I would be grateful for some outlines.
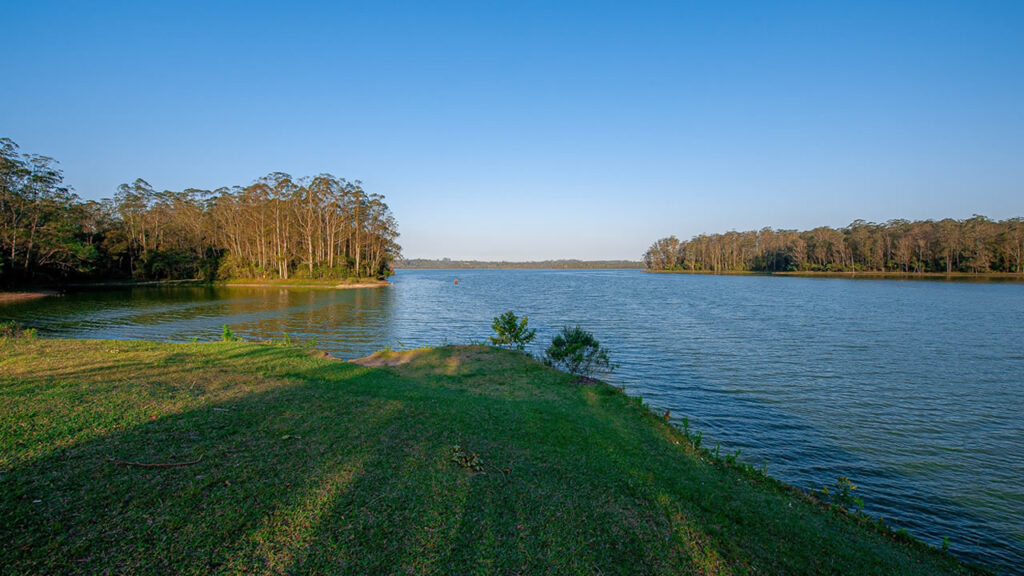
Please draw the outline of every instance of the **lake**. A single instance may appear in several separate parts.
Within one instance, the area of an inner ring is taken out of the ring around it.
[[[493,317],[507,310],[528,315],[539,336],[529,351],[539,354],[561,326],[580,324],[607,346],[619,367],[607,380],[646,400],[659,413],[669,410],[678,423],[684,417],[703,434],[704,445],[732,455],[805,490],[833,484],[838,476],[851,477],[867,511],[937,547],[946,536],[955,555],[1010,573],[1019,571],[1024,560],[1024,283],[962,282],[646,274],[640,271],[420,270],[398,272],[391,288],[350,290],[220,287],[154,287],[79,293],[0,307],[0,320],[19,320],[49,337],[167,340],[219,340],[224,323],[243,339],[316,338],[317,346],[342,358],[355,358],[386,346],[398,348],[486,341]]]

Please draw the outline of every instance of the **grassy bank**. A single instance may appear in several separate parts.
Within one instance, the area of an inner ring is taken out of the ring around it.
[[[867,526],[755,473],[711,459],[641,404],[607,385],[585,385],[516,353],[481,347],[450,347],[377,356],[378,368],[345,363],[309,351],[249,343],[165,344],[138,342],[2,339],[0,343],[0,560],[5,573],[117,573],[576,574],[959,574],[973,573],[945,554]]]

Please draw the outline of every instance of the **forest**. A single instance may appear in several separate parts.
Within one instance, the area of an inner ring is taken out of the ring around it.
[[[843,228],[820,227],[807,231],[762,229],[755,231],[702,234],[684,242],[672,236],[658,240],[644,254],[643,261],[649,270],[723,272],[829,272],[956,273],[1008,273],[1024,275],[1024,218],[1018,217],[995,222],[983,215],[961,220],[950,219],[917,221],[893,220],[880,224],[858,220]]]
[[[388,276],[400,252],[396,220],[381,195],[366,192],[359,181],[348,181],[326,174],[298,179],[281,172],[270,173],[248,185],[206,190],[156,191],[142,178],[119,186],[112,198],[84,202],[63,183],[63,174],[51,157],[22,153],[13,141],[4,137],[0,141],[0,286],[47,285],[107,280],[232,279],[333,279]]]

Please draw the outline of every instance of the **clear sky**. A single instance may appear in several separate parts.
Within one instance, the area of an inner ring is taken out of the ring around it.
[[[1024,216],[1024,2],[975,0],[960,2],[600,2],[266,2],[46,1],[0,0],[0,136],[10,137],[26,151],[59,159],[68,182],[83,199],[110,197],[119,184],[143,177],[159,190],[244,185],[273,170],[308,176],[323,172],[362,182],[368,191],[384,194],[399,223],[406,257],[527,260],[552,258],[637,259],[656,238],[769,227],[801,229],[869,220]]]

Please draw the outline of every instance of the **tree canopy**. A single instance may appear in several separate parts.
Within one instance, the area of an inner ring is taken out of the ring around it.
[[[325,174],[300,179],[277,171],[246,185],[210,190],[157,191],[143,179],[120,185],[111,199],[83,202],[63,184],[63,175],[50,158],[19,153],[15,142],[0,138],[0,284],[49,283],[69,280],[124,278],[142,279],[227,278],[311,278],[378,277],[388,275],[400,253],[396,220],[381,195],[366,192],[359,181],[350,181]]]
[[[789,271],[868,271],[914,273],[1009,273],[1024,274],[1024,219],[1018,217],[995,222],[984,216],[976,215],[970,219],[958,220],[953,219],[917,221],[895,220],[879,224],[858,220],[841,229],[820,227],[807,231],[762,229],[758,231],[736,232],[696,236],[686,242],[672,236],[658,240],[645,252],[643,260],[649,269],[721,272],[752,271],[768,272]]]

